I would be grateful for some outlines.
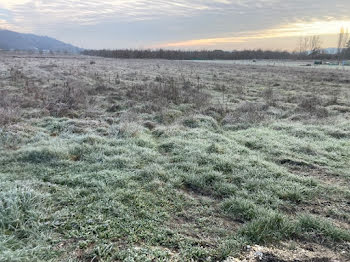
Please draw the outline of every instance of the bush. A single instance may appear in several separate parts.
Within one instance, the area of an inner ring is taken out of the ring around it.
[[[13,123],[17,122],[20,118],[18,111],[16,109],[4,108],[0,108],[0,127],[3,127]]]
[[[322,106],[322,101],[319,97],[315,96],[310,96],[312,97],[301,98],[301,99],[298,105],[298,110],[302,112],[307,113],[311,115],[317,116],[319,118],[329,117],[327,116],[329,115],[327,109]]]
[[[270,87],[265,88],[262,92],[262,96],[265,101],[267,105],[274,105],[275,103],[274,90]]]
[[[268,108],[268,106],[262,104],[249,102],[244,102],[239,105],[234,111],[226,116],[223,120],[223,124],[228,125],[232,125],[253,124],[257,124],[262,122],[266,119],[267,115],[266,111]]]
[[[72,87],[66,82],[64,85],[63,90],[61,89],[56,90],[56,92],[51,92],[49,100],[46,105],[46,109],[49,111],[51,116],[59,117],[68,116],[76,116],[74,111],[80,109],[86,108],[88,100],[87,99],[87,92],[79,87]]]
[[[158,105],[158,108],[167,108],[170,103],[177,105],[186,104],[191,104],[198,108],[205,106],[208,104],[211,96],[197,88],[191,87],[187,85],[182,85],[173,78],[165,78],[160,82],[156,82],[148,84],[138,84],[134,85],[126,91],[125,95],[130,99],[136,101],[145,103],[150,101],[154,104]]]

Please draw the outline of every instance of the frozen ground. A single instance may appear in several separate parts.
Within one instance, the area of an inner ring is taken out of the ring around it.
[[[78,56],[50,57],[15,55],[1,55],[0,60],[0,261],[255,261],[258,257],[265,261],[348,261],[350,252],[350,118],[350,75],[347,71],[316,67],[257,65],[228,63],[150,60],[118,60]]]
[[[349,70],[350,66],[335,65],[331,65],[337,62],[336,61],[330,62],[328,62],[332,64],[314,65],[314,60],[304,60],[300,61],[286,60],[256,60],[255,62],[252,60],[195,60],[192,62],[207,63],[215,63],[224,64],[243,65],[260,66],[287,67],[302,67],[306,70],[324,69],[329,70]]]

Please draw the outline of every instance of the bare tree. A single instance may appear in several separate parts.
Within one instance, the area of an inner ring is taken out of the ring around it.
[[[298,47],[299,55],[302,56],[306,56],[308,54],[309,48],[309,39],[310,41],[309,37],[303,37],[301,36],[298,41]]]
[[[301,57],[305,57],[308,55],[310,55],[312,57],[321,54],[321,48],[322,42],[320,38],[320,36],[316,35],[312,36],[310,36],[300,37],[298,41],[298,46],[299,56]]]
[[[344,27],[341,27],[340,32],[338,37],[337,54],[338,61],[339,63],[342,59],[344,52],[345,49],[349,43],[348,41],[349,39],[349,34],[348,29],[344,29]]]
[[[319,35],[313,35],[315,36],[310,36],[309,41],[310,54],[313,58],[315,55],[319,55],[321,52],[321,50],[322,42]]]
[[[350,57],[350,39],[347,43],[343,53],[344,58],[349,59]]]

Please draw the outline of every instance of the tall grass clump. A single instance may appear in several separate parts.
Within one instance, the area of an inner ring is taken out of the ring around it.
[[[321,243],[326,242],[330,243],[335,242],[346,242],[350,241],[350,231],[342,229],[337,227],[332,223],[324,218],[323,218],[308,214],[303,214],[299,216],[295,226],[297,235],[301,238],[305,238],[305,236],[308,240],[315,241]]]
[[[249,223],[244,226],[240,229],[239,234],[245,237],[250,241],[254,243],[266,244],[286,239],[288,239],[292,236],[294,229],[294,224],[284,215],[278,212],[270,211],[264,215],[253,220]]]
[[[268,212],[264,207],[257,205],[254,201],[240,197],[231,197],[233,198],[226,199],[222,204],[222,208],[226,214],[235,219],[240,219],[244,221],[249,221],[255,219],[260,216],[266,214],[264,213]]]
[[[40,195],[35,191],[29,188],[23,187],[15,187],[5,191],[0,191],[0,224],[3,231],[9,230],[17,233],[23,231],[21,236],[24,237],[26,229],[30,229],[37,223],[40,216],[39,210],[40,204],[42,200]]]

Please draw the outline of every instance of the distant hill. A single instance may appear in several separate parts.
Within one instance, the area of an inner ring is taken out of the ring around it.
[[[338,50],[337,48],[326,48],[322,50],[329,54],[337,54]]]
[[[19,33],[7,30],[0,30],[0,49],[7,50],[27,50],[38,51],[42,50],[55,51],[67,52],[72,53],[80,53],[83,49],[74,46],[57,40],[46,36],[40,36],[32,34],[27,34]]]

